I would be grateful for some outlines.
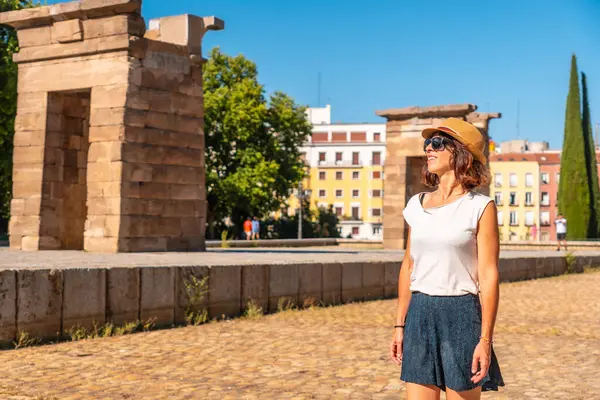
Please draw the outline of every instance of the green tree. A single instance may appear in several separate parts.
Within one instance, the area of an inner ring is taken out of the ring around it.
[[[561,161],[561,178],[559,188],[559,210],[566,218],[568,222],[568,239],[583,239],[587,238],[592,206],[590,202],[590,190],[588,174],[586,164],[584,132],[582,126],[580,96],[576,56],[573,54],[571,64],[570,83],[566,110],[564,140]]]
[[[256,64],[242,56],[231,57],[214,48],[204,68],[206,166],[206,176],[208,211],[208,237],[214,238],[216,232],[222,232],[226,217],[234,224],[233,233],[238,233],[245,217],[250,216],[262,217],[281,208],[287,201],[291,188],[295,187],[304,175],[303,163],[300,159],[299,148],[311,132],[311,126],[304,115],[305,108],[296,104],[293,99],[281,92],[276,92],[267,100],[264,87],[259,83]]]
[[[591,119],[586,75],[582,72],[581,76],[582,84],[582,100],[583,104],[582,117],[582,126],[585,144],[586,165],[590,190],[590,194],[591,214],[588,229],[588,237],[592,238],[596,238],[600,237],[600,189],[598,179],[598,172],[596,158],[596,154]]]
[[[17,87],[17,67],[12,61],[12,55],[18,51],[18,42],[15,30],[7,26],[0,25],[0,230],[5,229],[6,221],[9,217],[12,188],[12,162],[14,127],[14,121],[16,113]],[[0,12],[4,12],[33,7],[35,4],[30,0],[0,0]]]

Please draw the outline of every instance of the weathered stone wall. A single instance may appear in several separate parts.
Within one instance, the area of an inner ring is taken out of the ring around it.
[[[420,136],[423,129],[440,125],[443,120],[449,117],[460,118],[472,123],[481,130],[487,142],[489,120],[493,118],[499,118],[501,114],[481,113],[475,112],[476,106],[469,104],[462,105],[450,105],[430,107],[414,107],[377,111],[378,115],[386,118],[386,154],[384,182],[384,247],[390,249],[403,249],[406,243],[407,229],[402,213],[403,209],[411,196],[422,191],[432,190],[423,185],[420,180],[421,168],[423,161],[423,145],[424,139]],[[480,191],[486,195],[490,189],[483,187]],[[488,154],[488,147],[486,143],[486,157]]]
[[[208,277],[207,293],[203,301],[195,306],[199,309],[207,309],[211,318],[241,315],[251,300],[268,312],[277,311],[281,300],[295,305],[320,304],[328,305],[375,299],[396,297],[401,260],[399,254],[397,260],[381,262],[340,262],[289,264],[220,265],[213,266],[104,268],[0,269],[0,342],[11,342],[21,330],[34,336],[54,339],[67,334],[69,329],[77,325],[90,328],[94,325],[110,321],[116,324],[154,318],[158,327],[185,323],[185,313],[189,303],[187,288],[194,277],[199,280]],[[500,279],[504,282],[539,278],[564,274],[567,270],[566,258],[559,254],[551,257],[501,258],[499,264]],[[582,271],[584,266],[600,266],[600,256],[577,256],[573,267],[574,271]]]
[[[21,49],[13,58],[19,65],[17,118],[15,125],[14,182],[9,231],[11,248],[26,250],[59,249],[83,249],[96,252],[203,250],[206,206],[204,162],[203,108],[201,40],[207,30],[223,29],[223,22],[213,17],[203,18],[187,15],[150,21],[153,29],[147,32],[140,14],[141,0],[83,0],[81,1],[0,14],[0,23],[16,27]]]

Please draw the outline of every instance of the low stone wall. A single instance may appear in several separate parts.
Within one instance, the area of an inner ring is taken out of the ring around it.
[[[276,312],[282,299],[301,306],[307,303],[328,305],[383,298],[391,298],[397,296],[397,282],[401,261],[398,255],[398,260],[382,262],[233,265],[222,265],[187,267],[165,267],[65,268],[12,269],[6,268],[0,270],[0,342],[11,342],[20,330],[36,337],[52,339],[62,336],[76,324],[90,329],[94,323],[101,324],[109,320],[119,325],[127,321],[155,319],[158,327],[185,323],[185,312],[189,302],[186,292],[186,283],[208,277],[208,293],[201,306],[208,309],[210,317],[237,316],[243,312],[250,299],[268,312]],[[546,257],[502,258],[499,265],[501,281],[512,281],[539,278],[563,274],[567,271],[567,261],[563,255]],[[579,272],[587,265],[600,265],[600,255],[576,257],[572,269]]]

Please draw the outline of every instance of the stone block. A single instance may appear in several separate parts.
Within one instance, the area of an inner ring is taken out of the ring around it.
[[[127,141],[133,143],[142,143],[152,145],[179,147],[186,147],[196,149],[204,149],[204,136],[197,133],[188,134],[163,130],[144,128],[127,127],[122,134],[126,135]],[[112,133],[113,137],[117,133]],[[106,132],[104,135],[108,135]]]
[[[325,263],[322,267],[322,302],[327,305],[341,304],[342,272],[342,268],[340,263]]]
[[[230,265],[228,266],[211,266],[209,273],[209,314],[212,319],[222,315],[231,316],[236,316],[240,314],[241,308],[241,266],[236,266]]]
[[[9,235],[9,246],[11,250],[21,250],[22,246],[22,244],[23,236],[13,235]]]
[[[20,147],[39,146],[43,146],[45,142],[46,132],[44,131],[15,131],[14,138],[14,142],[13,142],[15,149]]]
[[[88,154],[88,163],[104,163],[114,161],[118,161],[122,159],[122,151],[124,146],[122,142],[114,141],[116,142],[96,142],[90,143]]]
[[[169,187],[170,194],[169,197],[176,200],[205,200],[205,188],[199,184],[195,185],[188,185],[170,184]]]
[[[299,277],[299,265],[294,265],[287,264],[283,265],[270,265],[269,278],[269,312],[273,312],[277,311],[280,300],[283,301],[290,302],[294,305],[298,305]]]
[[[167,72],[184,76],[190,74],[190,62],[189,57],[161,52],[147,51],[146,55],[142,61],[142,66],[146,68],[167,71]]]
[[[20,50],[20,52],[13,55],[13,61],[16,63],[21,63],[37,61],[52,60],[63,58],[69,58],[78,56],[93,55],[100,53],[113,52],[117,52],[120,50],[128,50],[133,45],[129,35],[124,34],[83,41],[74,41],[70,43],[60,43],[42,46],[28,47]],[[75,38],[82,34],[81,32],[77,33],[73,32],[71,37]],[[90,87],[93,85],[88,85],[82,87]],[[62,21],[66,23],[72,21]],[[69,40],[65,36],[64,40]]]
[[[119,241],[117,237],[96,237],[84,236],[84,250],[88,252],[103,253],[116,253],[119,248]]]
[[[347,303],[355,301],[362,301],[364,298],[364,293],[362,284],[363,272],[363,263],[342,263],[342,302]]]
[[[177,283],[176,287],[177,293],[177,306],[175,312],[175,324],[186,324],[186,312],[201,312],[208,309],[208,280],[205,287],[201,284],[205,278],[209,276],[209,268],[205,266],[197,266],[195,267],[180,267],[176,268],[177,272]]]
[[[322,272],[323,265],[318,263],[313,264],[302,264],[298,265],[298,297],[299,305],[302,306],[319,305],[322,299],[322,295],[323,271]]]
[[[107,320],[112,322],[118,325],[122,325],[127,322],[134,322],[140,320],[140,312],[139,308],[140,302],[140,275],[141,273],[139,268],[111,268],[107,270]]]
[[[130,143],[126,143],[123,149],[122,156],[122,160],[134,163],[143,163],[165,165],[163,169],[167,169],[172,165],[178,166],[201,167],[204,165],[204,158],[200,149],[193,149],[182,147],[157,146],[144,144]]]
[[[241,303],[242,311],[246,310],[249,302],[252,301],[264,311],[268,311],[269,287],[269,267],[266,265],[244,265],[242,268],[242,279],[241,288],[242,286]]]
[[[121,180],[123,163],[119,162],[97,162],[95,163],[89,163],[88,165],[87,178],[88,182],[120,182]]]
[[[139,15],[131,14],[126,14],[122,15],[118,15],[101,18],[88,19],[83,21],[83,26],[84,40],[93,39],[116,35],[125,34],[142,37],[144,35],[146,27],[144,21]]]
[[[63,328],[66,335],[68,330],[76,326],[80,326],[89,330],[93,328],[94,324],[100,326],[104,324],[106,317],[106,269],[67,269],[63,271],[64,288],[63,299]]]
[[[37,270],[17,270],[18,293],[17,304],[17,329],[21,332],[26,332],[32,337],[55,339],[62,335],[61,328],[61,312],[63,296],[63,270],[54,270],[41,269]]]
[[[40,228],[40,220],[39,216],[15,216],[11,217],[9,224],[9,235],[24,236],[37,236],[39,232]]]
[[[75,42],[83,40],[83,30],[82,21],[79,19],[70,19],[72,20],[60,21],[54,22],[52,29],[52,43],[66,43]]]
[[[42,164],[16,164],[13,169],[13,182],[41,182],[43,177],[44,169]]]
[[[43,46],[51,44],[51,26],[42,26],[44,27],[39,27],[24,29],[17,30],[17,35],[20,49],[21,48],[36,46]]]
[[[174,312],[176,304],[175,297],[175,277],[176,269],[167,267],[150,267],[141,269],[141,287],[140,316],[142,321],[147,321],[154,318],[156,326],[168,326],[174,324]]]
[[[115,108],[92,108],[90,116],[90,126],[92,127],[116,125],[120,125],[138,127],[144,127],[146,119],[146,112],[139,110],[117,107]]]
[[[195,82],[190,76],[186,76],[176,73],[159,69],[143,68],[141,72],[141,86],[151,88],[168,91],[176,92],[192,96],[202,96],[202,86]]]
[[[399,276],[401,268],[402,262],[385,262],[384,281],[384,295],[386,298],[395,297],[398,295],[398,290]]]
[[[41,198],[42,182],[23,181],[25,182],[13,182],[13,198]]]
[[[381,299],[384,295],[384,285],[385,263],[375,262],[368,262],[363,264],[362,275],[364,299],[368,300]]]
[[[100,85],[110,85],[136,83],[136,74],[142,74],[135,67],[135,63],[130,60],[128,54],[120,55],[115,54],[107,58],[84,59],[78,58],[59,63],[45,62],[37,63],[19,69],[18,93],[37,92],[47,92],[73,90],[79,90],[83,88],[88,88]],[[47,79],[50,75],[53,79]]]
[[[0,344],[13,342],[11,341],[16,338],[17,331],[16,318],[17,287],[16,289],[16,272],[11,270],[2,270],[0,273]]]
[[[202,133],[203,124],[203,120],[198,118],[192,118],[171,114],[149,111],[146,115],[145,126],[151,128],[174,131],[176,132],[198,134]]]
[[[24,251],[51,250],[59,250],[64,246],[57,236],[23,236],[21,248]]]
[[[18,113],[15,119],[15,131],[42,131],[46,129],[46,114],[41,112],[35,113]]]

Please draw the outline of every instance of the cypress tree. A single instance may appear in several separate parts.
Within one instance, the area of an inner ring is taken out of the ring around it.
[[[559,185],[559,209],[568,221],[567,239],[587,239],[591,212],[589,179],[586,164],[586,158],[585,143],[582,124],[579,85],[576,56],[572,55],[569,90],[566,109],[564,139],[561,160],[561,177]]]
[[[591,215],[588,230],[588,237],[592,238],[596,238],[600,237],[600,189],[599,185],[595,146],[594,142],[589,103],[586,75],[582,71],[582,101],[583,105],[582,116],[582,128],[584,133],[584,137],[586,150],[586,164],[589,181],[590,193]]]

